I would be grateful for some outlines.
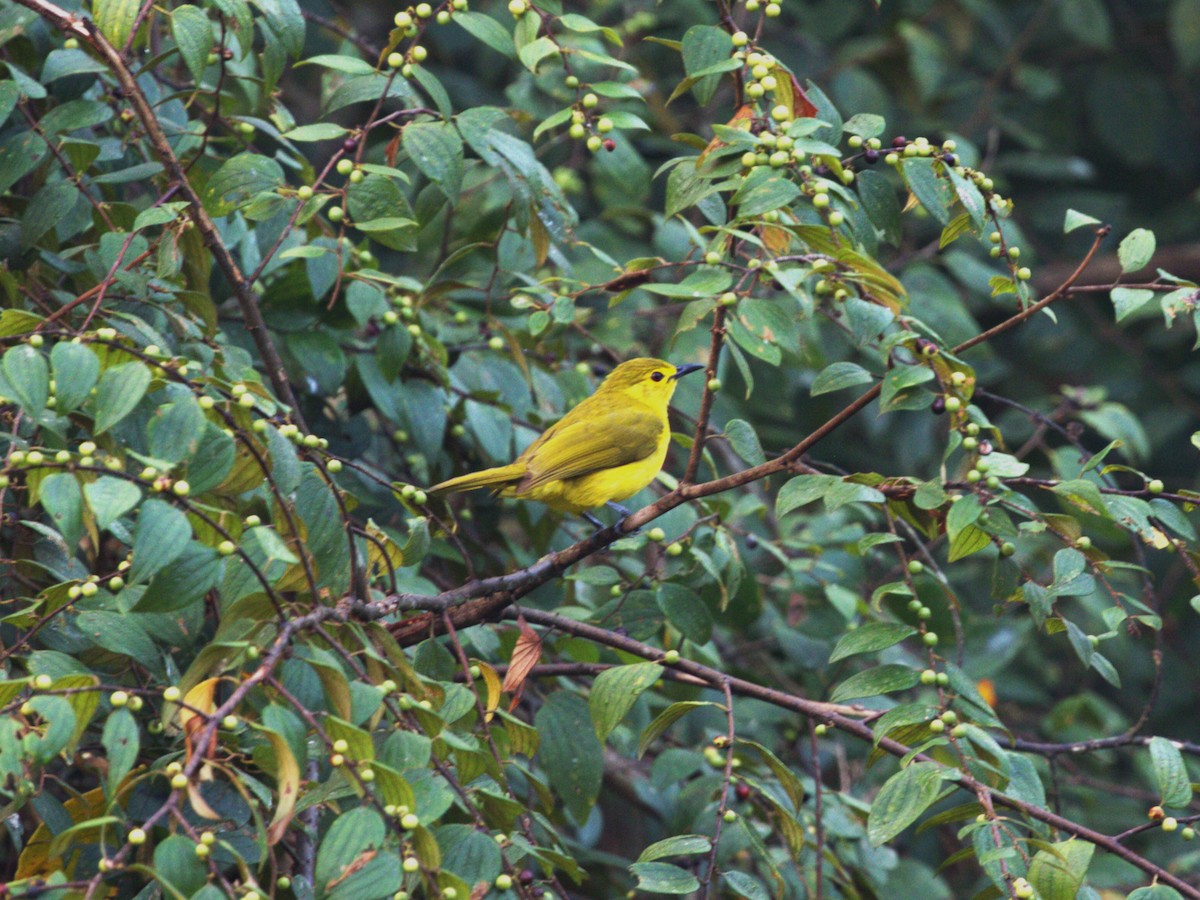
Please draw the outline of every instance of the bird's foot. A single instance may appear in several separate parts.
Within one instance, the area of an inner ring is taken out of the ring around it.
[[[613,527],[618,528],[624,534],[637,534],[641,532],[641,528],[639,527],[627,530],[623,528],[624,519],[633,514],[627,507],[613,501],[609,501],[605,504],[623,517]]]

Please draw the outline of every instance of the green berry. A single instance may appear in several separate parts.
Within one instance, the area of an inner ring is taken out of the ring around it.
[[[1147,490],[1153,494],[1161,494],[1165,488],[1163,481],[1158,479],[1153,479],[1147,483]]]

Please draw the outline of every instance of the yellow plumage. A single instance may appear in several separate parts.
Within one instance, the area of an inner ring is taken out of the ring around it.
[[[447,480],[429,489],[434,495],[490,487],[502,496],[540,501],[556,510],[578,514],[587,509],[626,499],[648,485],[662,468],[670,441],[668,405],[680,376],[703,367],[696,365],[676,366],[658,359],[642,358],[626,361],[613,370],[595,391],[537,438],[513,463]]]

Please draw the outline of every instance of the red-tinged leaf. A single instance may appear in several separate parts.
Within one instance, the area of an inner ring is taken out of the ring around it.
[[[542,640],[539,634],[529,627],[523,618],[519,618],[520,635],[515,646],[503,684],[503,690],[513,694],[509,709],[510,713],[519,702],[524,685],[529,673],[540,659],[542,650]]]

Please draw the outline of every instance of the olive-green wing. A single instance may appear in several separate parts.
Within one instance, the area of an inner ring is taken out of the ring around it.
[[[516,488],[520,493],[550,481],[570,479],[639,461],[655,453],[666,424],[651,411],[628,407],[617,411],[596,415],[565,424],[561,422],[526,459],[527,475]]]

